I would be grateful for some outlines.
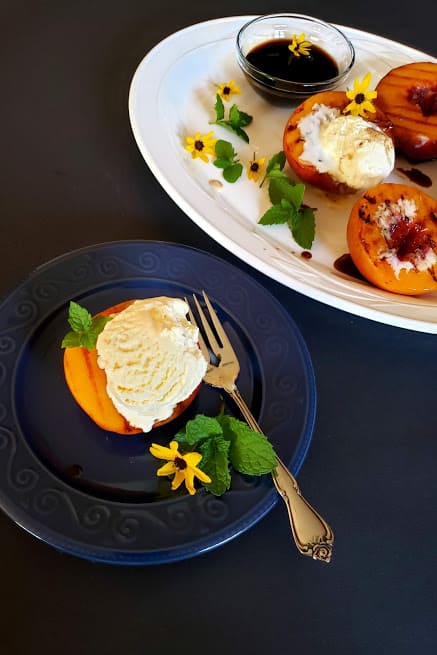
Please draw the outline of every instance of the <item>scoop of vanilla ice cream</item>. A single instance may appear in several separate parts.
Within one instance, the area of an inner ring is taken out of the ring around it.
[[[179,298],[157,297],[137,301],[112,317],[98,337],[96,346],[98,365],[105,371],[107,379],[107,392],[119,413],[133,426],[149,432],[155,422],[170,417],[176,405],[190,396],[202,380],[207,364],[198,345],[198,328],[187,320],[188,305]]]
[[[316,104],[313,112],[299,121],[299,129],[305,141],[301,159],[314,165],[319,172],[327,172],[337,181],[357,190],[371,187],[379,183],[389,175],[394,168],[395,152],[392,140],[377,126],[359,116],[345,115],[338,109]]]

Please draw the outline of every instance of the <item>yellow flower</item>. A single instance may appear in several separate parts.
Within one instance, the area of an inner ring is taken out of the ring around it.
[[[371,74],[369,71],[361,81],[357,78],[354,82],[353,89],[346,91],[346,96],[351,102],[347,105],[343,111],[343,113],[349,113],[355,116],[365,117],[367,112],[376,112],[376,109],[371,101],[377,97],[377,91],[367,91],[371,81]]]
[[[213,131],[211,131],[202,136],[197,132],[194,137],[186,137],[186,142],[185,149],[191,153],[193,159],[199,158],[208,163],[208,156],[215,156],[214,146],[215,146],[217,139],[213,138]]]
[[[247,175],[250,180],[257,181],[262,171],[265,162],[265,158],[261,158],[255,159],[255,155],[253,160],[249,162],[247,169]]]
[[[194,481],[195,476],[202,482],[211,483],[211,478],[197,467],[203,456],[196,452],[181,454],[178,450],[178,443],[175,441],[171,441],[168,448],[154,443],[153,442],[149,450],[151,454],[159,459],[168,460],[167,463],[157,470],[157,476],[168,476],[174,474],[171,489],[176,491],[184,480],[186,488],[191,495],[195,494]]]
[[[310,41],[305,40],[306,38],[304,32],[299,36],[293,35],[291,44],[289,44],[288,49],[292,52],[294,56],[299,57],[302,55],[306,56],[309,55],[309,51],[312,45]]]
[[[232,94],[240,94],[241,92],[240,88],[236,85],[234,80],[231,80],[227,83],[219,84],[217,89],[217,93],[221,96],[223,100],[227,101]]]

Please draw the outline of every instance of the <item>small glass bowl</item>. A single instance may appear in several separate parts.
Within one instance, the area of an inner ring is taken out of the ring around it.
[[[353,46],[347,37],[338,29],[330,24],[307,15],[282,13],[266,15],[253,19],[244,25],[239,31],[236,42],[238,63],[248,79],[256,88],[266,93],[285,98],[304,98],[319,92],[334,89],[345,81],[351,70],[355,60],[355,52]],[[277,77],[262,71],[247,60],[247,54],[257,46],[270,41],[280,39],[292,39],[293,35],[299,36],[303,33],[306,39],[330,55],[337,65],[339,73],[334,77],[318,82],[291,81]]]

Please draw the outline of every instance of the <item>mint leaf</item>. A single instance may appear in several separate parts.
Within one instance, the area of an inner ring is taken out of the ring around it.
[[[218,158],[229,160],[233,160],[237,153],[235,151],[231,143],[225,140],[219,139],[215,145],[215,152]]]
[[[216,167],[224,169],[228,168],[231,165],[228,159],[218,158],[217,159],[213,161],[213,163]]]
[[[92,315],[84,308],[74,301],[70,301],[69,308],[69,316],[68,321],[73,331],[78,332],[86,331],[91,328],[92,320]]]
[[[94,317],[84,308],[72,300],[69,305],[69,316],[68,321],[72,329],[64,338],[61,343],[62,348],[76,347],[81,346],[91,351],[95,348],[97,339],[107,322],[111,320],[111,316],[98,316]]]
[[[80,346],[87,349],[87,350],[91,350],[95,349],[98,334],[92,330],[80,334]]]
[[[282,151],[274,155],[269,161],[266,168],[266,172],[267,176],[274,168],[281,170],[284,168],[286,160],[285,153]]]
[[[290,219],[290,212],[288,208],[284,208],[278,203],[269,208],[258,221],[259,224],[263,225],[286,224]]]
[[[225,439],[229,438],[231,443],[229,454],[231,463],[235,470],[245,474],[254,475],[260,475],[271,472],[277,466],[277,459],[273,447],[264,435],[254,431],[245,423],[233,417],[226,415],[217,418],[222,426]]]
[[[293,184],[289,178],[285,177],[286,178],[275,178],[270,180],[269,189],[269,196],[272,204],[278,204],[282,198],[286,199],[297,209],[299,209],[302,203],[305,190],[305,184]]]
[[[229,121],[233,127],[245,127],[251,123],[253,119],[250,115],[238,109],[237,105],[234,104],[230,109],[229,114]]]
[[[201,445],[200,450],[202,457],[199,467],[203,471],[211,478],[211,483],[204,483],[203,486],[213,494],[219,496],[229,489],[231,482],[231,477],[229,469],[229,453],[230,443],[221,435],[210,438]]]
[[[216,121],[221,121],[224,117],[224,104],[222,99],[220,95],[216,94],[215,113],[216,111]]]
[[[234,126],[233,129],[234,132],[242,139],[247,143],[249,143],[249,138],[247,134],[244,130],[237,126]]]
[[[91,331],[95,333],[96,337],[103,331],[103,329],[108,322],[112,318],[109,316],[105,316],[99,315],[92,318],[92,320]]]
[[[216,117],[215,121],[211,121],[212,124],[216,124],[232,131],[249,144],[249,138],[246,132],[241,128],[245,127],[251,123],[253,119],[250,115],[238,109],[237,105],[233,104],[229,111],[228,119],[225,119],[225,113],[224,104],[219,94],[217,94],[216,97],[215,109]],[[229,158],[218,152],[216,148],[216,152],[219,158]],[[235,152],[232,156],[232,159],[235,155]]]
[[[80,342],[80,336],[77,332],[69,331],[65,336],[62,341],[61,346],[63,348],[69,348],[78,347],[81,345]]]
[[[222,121],[216,121],[216,124],[221,126],[235,133],[236,134],[246,142],[249,143],[249,138],[246,132],[243,131],[238,125],[234,125],[229,122],[225,120],[220,120]]]
[[[263,225],[270,225],[287,223],[293,237],[297,244],[305,249],[311,249],[315,234],[315,221],[314,210],[302,205],[306,186],[301,183],[295,184],[282,170],[286,162],[285,152],[281,151],[270,159],[266,168],[266,174],[260,186],[268,179],[269,183],[269,198],[272,205],[257,222]]]
[[[220,436],[224,433],[218,421],[214,418],[199,414],[194,418],[187,422],[183,430],[180,431],[175,435],[174,440],[180,444],[180,451],[189,452],[198,448],[201,443],[212,437]]]
[[[241,176],[243,169],[242,165],[237,160],[237,154],[230,142],[223,140],[217,140],[215,147],[215,152],[217,156],[213,163],[217,167],[223,169],[223,177],[228,182],[233,183]]]
[[[223,170],[223,176],[226,181],[230,183],[234,183],[241,175],[243,170],[243,166],[239,163],[235,163],[227,167]]]
[[[311,249],[315,234],[315,219],[314,210],[309,207],[304,207],[297,215],[291,223],[290,228],[294,239],[303,249]]]
[[[284,180],[291,184],[291,180],[288,177],[283,171],[278,168],[274,167],[267,176],[270,180],[277,178]]]

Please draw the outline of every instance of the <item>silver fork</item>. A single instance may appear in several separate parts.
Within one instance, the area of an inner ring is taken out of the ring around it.
[[[193,293],[193,298],[201,324],[200,327],[185,297],[189,310],[189,317],[192,323],[199,328],[199,343],[204,356],[208,362],[208,367],[203,379],[207,384],[221,389],[228,393],[236,403],[249,426],[255,431],[262,433],[261,429],[246,404],[235,383],[240,370],[238,359],[222,325],[206,293],[202,291],[203,298],[216,334],[221,343],[217,339],[197,298]],[[275,487],[286,504],[292,532],[295,543],[300,553],[310,556],[314,559],[327,562],[331,561],[334,538],[332,529],[319,514],[302,496],[296,480],[278,456],[276,469],[272,473],[272,477]]]

